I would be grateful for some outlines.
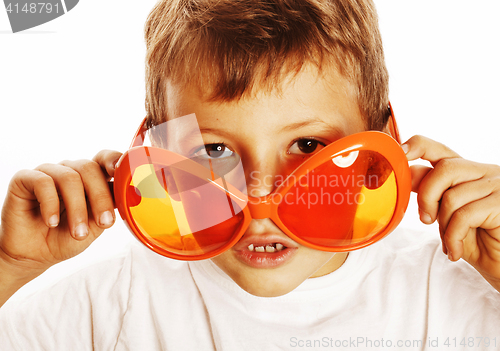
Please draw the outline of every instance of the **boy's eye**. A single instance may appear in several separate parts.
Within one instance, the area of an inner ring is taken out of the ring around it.
[[[311,154],[315,152],[320,150],[321,148],[325,146],[325,144],[317,140],[313,139],[300,139],[293,143],[289,150],[290,155],[291,154]]]
[[[205,148],[201,148],[193,155],[196,156],[215,159],[213,158],[223,158],[232,156],[234,153],[228,148],[223,144],[218,143],[220,144],[207,144],[203,147]]]

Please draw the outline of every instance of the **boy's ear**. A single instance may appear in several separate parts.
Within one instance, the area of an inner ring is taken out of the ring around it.
[[[401,138],[399,132],[398,126],[397,125],[392,107],[389,101],[388,110],[389,117],[385,126],[382,130],[383,132],[388,134],[392,136],[400,145],[401,143]]]
[[[389,125],[390,121],[388,121],[385,126],[382,130],[382,132],[390,135],[394,137],[391,133],[390,130]]]
[[[389,119],[386,124],[384,128],[381,130],[382,132],[387,134],[394,138],[396,141],[397,139],[397,137],[395,133],[394,129],[391,125],[391,122],[393,122]]]

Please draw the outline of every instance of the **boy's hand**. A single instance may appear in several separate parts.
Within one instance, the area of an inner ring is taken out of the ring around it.
[[[42,164],[34,170],[24,170],[16,173],[10,183],[1,216],[0,239],[0,266],[6,276],[6,270],[30,277],[36,276],[54,264],[72,257],[82,252],[107,228],[111,227],[115,220],[113,199],[107,182],[114,174],[114,165],[121,155],[119,152],[105,150],[98,153],[93,160],[64,161],[59,164]]]
[[[421,158],[430,162],[434,168],[416,165],[411,166],[412,182],[412,190],[418,193],[418,202],[421,222],[430,224],[438,220],[443,252],[453,261],[463,258],[488,280],[500,292],[500,167],[496,165],[482,164],[466,160],[444,145],[422,136],[414,136],[405,143],[408,148],[407,157],[409,161]]]

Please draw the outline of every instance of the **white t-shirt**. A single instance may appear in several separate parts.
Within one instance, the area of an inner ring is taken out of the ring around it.
[[[438,238],[429,239],[418,232],[399,229],[385,239],[369,247],[350,253],[345,263],[336,271],[323,277],[308,279],[295,290],[281,297],[267,298],[253,296],[243,290],[209,260],[186,263],[165,258],[134,242],[125,254],[86,268],[46,289],[20,301],[9,301],[0,310],[0,350],[149,350],[378,350],[496,350],[500,349],[500,295],[465,261],[450,263],[442,252]]]

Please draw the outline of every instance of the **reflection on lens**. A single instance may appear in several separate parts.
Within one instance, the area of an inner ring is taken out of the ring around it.
[[[246,195],[246,186],[244,174],[240,156],[235,152],[227,153],[230,155],[226,156],[217,152],[210,152],[200,155],[192,150],[202,149],[207,146],[216,144],[205,145],[200,131],[195,114],[191,114],[185,116],[174,118],[162,123],[150,127],[147,132],[152,145],[156,148],[168,150],[186,158],[179,162],[188,164],[193,161],[203,166],[212,173],[212,179],[222,177]],[[183,165],[172,165],[179,169],[183,169]]]
[[[130,195],[129,210],[137,227],[144,237],[150,242],[169,252],[187,256],[204,254],[218,249],[229,242],[231,238],[238,228],[243,216],[241,209],[221,187],[223,183],[220,178],[214,180],[201,178],[174,166],[162,167],[146,164],[136,168],[133,174],[129,189],[133,189],[135,195]]]
[[[293,233],[304,240],[312,244],[335,249],[359,244],[369,240],[382,231],[392,219],[397,201],[397,187],[394,172],[389,162],[381,155],[372,151],[360,151],[355,160],[350,162],[350,166],[346,167],[344,163],[338,166],[338,156],[334,159],[327,161],[298,179],[283,197],[278,209],[279,216],[284,225]],[[347,152],[344,158],[348,159]]]

